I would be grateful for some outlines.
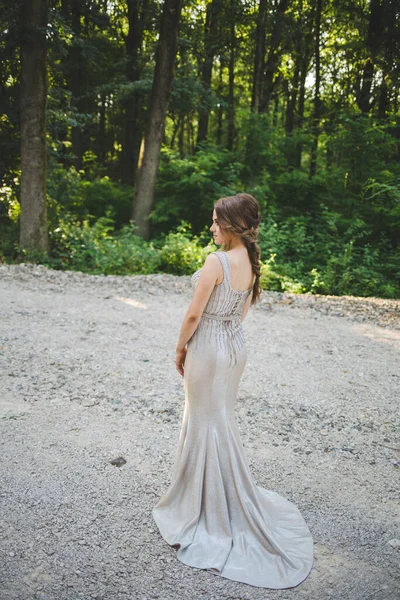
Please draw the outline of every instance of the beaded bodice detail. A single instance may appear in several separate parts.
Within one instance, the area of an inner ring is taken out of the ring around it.
[[[213,253],[218,256],[222,266],[224,274],[224,278],[222,282],[214,287],[207,304],[204,313],[223,317],[240,317],[242,313],[244,304],[251,293],[252,288],[242,291],[233,289],[231,283],[231,271],[229,259],[225,251],[217,251]],[[201,269],[192,274],[191,281],[193,288],[195,288],[200,277]]]

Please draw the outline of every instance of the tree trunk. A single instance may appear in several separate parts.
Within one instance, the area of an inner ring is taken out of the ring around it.
[[[181,118],[179,115],[176,123],[174,116],[172,120],[174,124],[170,142],[169,141],[169,146],[172,151],[174,149],[176,137],[181,124]]]
[[[157,48],[155,68],[146,131],[142,141],[139,155],[132,217],[138,227],[137,234],[148,240],[150,234],[149,217],[153,204],[155,187],[160,155],[160,151],[165,129],[165,121],[173,75],[174,62],[176,53],[177,37],[182,4],[182,0],[164,0],[159,40]]]
[[[218,44],[218,19],[221,8],[221,0],[213,0],[207,5],[204,39],[204,50],[205,56],[202,67],[202,73],[201,78],[203,87],[206,93],[211,87],[213,61]],[[208,130],[209,112],[208,108],[204,106],[199,111],[198,131],[197,138],[197,145],[207,139]]]
[[[184,159],[185,155],[184,148],[184,143],[185,123],[185,115],[183,114],[180,118],[180,125],[179,129],[178,142],[179,154],[181,159]]]
[[[382,82],[380,87],[379,96],[378,115],[381,119],[385,119],[390,106],[390,95],[395,98],[398,94],[391,94],[391,91],[394,91],[392,83],[395,79],[393,71],[398,60],[399,56],[399,46],[397,41],[398,35],[398,22],[397,13],[398,9],[395,0],[390,0],[385,4],[383,14],[384,20],[384,24],[382,28],[384,31],[384,35],[382,41],[383,56],[381,61],[382,69]]]
[[[315,82],[314,103],[313,126],[312,124],[313,134],[313,141],[311,151],[310,173],[310,177],[315,176],[317,171],[317,155],[319,134],[321,105],[320,92],[321,73],[320,66],[320,50],[321,26],[322,0],[316,0],[315,34]]]
[[[286,135],[291,135],[295,127],[296,115],[296,109],[298,90],[299,83],[300,71],[299,61],[297,59],[293,79],[291,86],[289,86],[289,82],[286,82],[286,108],[285,125],[285,129]]]
[[[188,150],[190,155],[193,155],[195,151],[195,134],[193,124],[194,117],[193,113],[189,113],[187,120],[187,132]]]
[[[259,0],[259,7],[257,19],[256,36],[255,52],[252,93],[251,108],[255,113],[258,113],[261,99],[262,83],[262,79],[264,67],[265,53],[265,40],[266,32],[265,25],[267,4],[266,0]]]
[[[21,206],[20,225],[20,247],[25,248],[31,248],[47,252],[49,248],[47,224],[46,189],[46,106],[47,85],[46,66],[46,33],[48,9],[48,0],[25,0],[23,6],[22,22],[23,26],[23,38],[21,42],[21,183],[20,202]]]
[[[311,59],[313,52],[313,48],[312,41],[314,37],[314,33],[312,30],[312,23],[310,23],[310,30],[304,36],[304,46],[302,46],[299,59],[300,63],[299,92],[299,97],[297,109],[297,115],[296,122],[297,130],[301,131],[304,121],[304,112],[306,93],[306,81]],[[299,169],[301,166],[301,158],[303,150],[303,145],[299,142],[296,149],[296,158],[295,167]]]
[[[388,86],[386,82],[386,76],[384,73],[383,78],[383,82],[382,80],[379,96],[378,114],[379,118],[384,119],[387,117],[388,101]]]
[[[305,61],[301,70],[300,76],[299,89],[298,109],[297,116],[297,127],[300,132],[303,125],[304,120],[305,98],[305,83],[307,75],[308,62],[306,66]],[[299,141],[296,148],[295,168],[301,168],[302,152],[302,145]]]
[[[362,112],[367,113],[370,111],[375,101],[371,100],[371,95],[376,59],[381,43],[385,2],[382,0],[371,0],[370,5],[370,15],[368,31],[366,42],[366,48],[368,55],[364,63],[363,71],[361,79],[361,86],[357,98],[357,104]]]
[[[140,138],[138,135],[138,127],[139,105],[137,93],[133,91],[129,98],[122,103],[124,111],[124,134],[122,146],[121,167],[121,182],[132,186],[134,182]],[[126,77],[128,82],[133,83],[139,80],[140,76],[140,68],[139,61],[143,38],[144,29],[148,10],[148,0],[127,0],[129,30],[125,39],[125,44],[127,59]]]
[[[274,89],[274,77],[276,73],[281,53],[280,46],[283,34],[284,15],[289,5],[289,0],[280,0],[275,13],[275,19],[272,31],[267,59],[265,64],[264,81],[262,92],[262,98],[260,104],[260,112],[268,112],[269,103]]]
[[[219,146],[221,145],[223,126],[223,105],[222,107],[223,101],[223,92],[224,86],[223,82],[224,60],[223,55],[220,56],[219,79],[218,90],[218,94],[220,101],[218,106],[217,121],[217,128],[216,137],[217,145]]]
[[[82,64],[82,55],[80,42],[78,40],[81,35],[81,2],[78,0],[71,0],[71,25],[74,40],[70,50],[69,63],[71,97],[71,103],[78,114],[84,113],[81,97],[84,85],[83,81]],[[71,139],[72,145],[72,151],[75,157],[74,164],[77,170],[82,169],[82,159],[84,151],[83,146],[83,138],[82,125],[72,127]]]
[[[101,97],[99,111],[99,122],[98,126],[97,137],[98,155],[100,164],[104,167],[105,166],[106,148],[106,104],[107,96],[102,92]]]
[[[278,126],[279,112],[279,95],[277,94],[275,94],[274,100],[273,119],[273,127],[277,128],[276,127]]]
[[[228,134],[227,147],[229,151],[233,150],[235,131],[235,111],[234,88],[234,78],[235,56],[236,39],[235,30],[235,0],[230,0],[230,6],[231,16],[230,23],[230,39],[229,62],[229,80],[228,103]]]

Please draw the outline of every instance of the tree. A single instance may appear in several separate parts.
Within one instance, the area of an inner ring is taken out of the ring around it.
[[[206,18],[204,34],[204,59],[201,72],[201,80],[206,94],[209,91],[211,86],[213,61],[218,45],[218,22],[222,4],[222,0],[213,0],[207,5],[206,14]],[[203,104],[199,111],[199,118],[197,140],[197,144],[207,140],[209,115],[209,111],[206,100]]]
[[[164,2],[156,60],[146,131],[142,140],[138,163],[132,217],[138,227],[138,235],[148,239],[150,232],[148,219],[153,203],[155,186],[160,155],[160,151],[165,129],[165,121],[173,75],[174,62],[176,53],[177,38],[182,4],[182,0],[164,0]]]
[[[139,80],[140,76],[140,51],[142,46],[144,30],[146,22],[148,10],[149,0],[127,0],[127,10],[129,29],[125,39],[126,52],[127,56],[126,67],[126,75],[128,82],[133,84]],[[134,180],[138,148],[140,140],[138,133],[138,126],[139,100],[137,92],[133,91],[123,103],[124,115],[124,136],[122,148],[121,173],[121,179],[123,183],[133,184]]]
[[[321,33],[322,0],[316,0],[315,32],[315,77],[314,100],[313,123],[313,140],[311,152],[310,173],[310,177],[315,176],[317,169],[317,156],[319,133],[320,126],[321,108],[320,86],[321,82],[321,68],[320,55]]]
[[[46,203],[46,100],[47,88],[46,65],[46,31],[48,16],[48,0],[25,0],[23,4],[22,23],[22,36],[20,48],[21,58],[21,184],[20,203],[21,207],[20,224],[20,247],[25,248],[32,248],[48,252],[47,208]]]
[[[365,113],[369,112],[375,102],[371,97],[376,59],[381,46],[382,32],[384,21],[384,8],[385,2],[380,0],[371,0],[370,5],[370,12],[366,45],[367,56],[364,62],[361,79],[361,84],[357,96],[357,103],[361,111]]]
[[[279,62],[282,52],[282,41],[284,30],[285,14],[288,8],[289,0],[279,0],[279,3],[276,5],[270,38],[268,53],[265,63],[260,110],[262,112],[268,112],[269,105],[272,95],[275,81],[274,80]]]
[[[231,151],[233,150],[235,131],[235,99],[234,95],[235,87],[235,64],[236,42],[236,33],[235,28],[236,16],[236,5],[235,0],[230,0],[229,7],[230,5],[229,34],[229,80],[228,103],[228,125],[227,148]]]
[[[79,0],[63,0],[64,12],[70,12],[70,24],[73,34],[73,41],[70,49],[69,64],[69,84],[72,94],[72,103],[77,113],[79,114],[84,112],[83,99],[84,76],[83,67],[81,29],[81,23],[82,11],[84,7]],[[78,170],[82,168],[82,158],[84,151],[82,126],[79,124],[72,127],[72,150],[75,156],[75,165]]]
[[[265,27],[267,0],[259,0],[259,4],[256,31],[255,52],[253,76],[253,82],[251,106],[252,110],[257,113],[259,109],[261,99],[262,83],[265,55],[265,38],[266,34]]]

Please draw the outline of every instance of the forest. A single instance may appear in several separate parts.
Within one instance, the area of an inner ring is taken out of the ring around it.
[[[171,273],[186,276],[201,266],[208,252],[215,250],[209,230],[215,200],[244,191],[257,197],[262,213],[260,237],[263,288],[274,291],[400,298],[400,4],[393,0],[17,0],[0,4],[0,263],[35,262],[57,269],[71,269],[97,274]]]

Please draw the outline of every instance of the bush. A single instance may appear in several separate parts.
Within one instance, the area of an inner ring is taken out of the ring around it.
[[[97,219],[108,215],[114,219],[117,228],[129,222],[132,209],[133,188],[112,181],[107,177],[98,177],[92,180],[85,179],[83,173],[76,171],[74,167],[66,169],[59,165],[53,166],[50,171],[47,185],[48,203],[50,207],[49,216],[50,225],[56,228],[60,214],[70,213],[75,216],[76,220],[81,221],[88,219]]]
[[[178,227],[176,232],[171,232],[166,236],[161,238],[157,244],[159,251],[160,263],[159,267],[162,271],[178,275],[190,275],[202,266],[207,255],[216,249],[211,239],[206,246],[201,246],[201,237],[191,235],[191,228],[190,224],[186,222],[182,222]]]
[[[193,231],[198,234],[202,231],[205,223],[212,224],[212,217],[213,203],[220,197],[236,194],[239,186],[239,167],[231,153],[210,147],[199,150],[193,157],[181,159],[178,154],[164,148],[161,155],[160,168],[156,190],[155,205],[150,216],[153,235],[158,236],[164,232],[178,227],[181,221],[192,223]]]
[[[176,230],[149,243],[135,234],[137,228],[133,221],[119,230],[115,230],[115,221],[109,216],[100,218],[92,224],[86,219],[82,224],[69,215],[65,214],[60,220],[59,226],[52,231],[50,236],[52,248],[48,256],[30,252],[24,253],[27,260],[44,264],[53,268],[78,270],[86,273],[112,275],[147,274],[158,272],[165,272],[178,275],[189,275],[202,266],[206,255],[216,249],[205,230],[200,236],[191,236],[191,226],[183,221]]]
[[[260,229],[260,246],[264,265],[263,278],[265,288],[280,291],[306,292],[339,295],[376,296],[390,298],[400,297],[400,251],[392,246],[389,239],[382,235],[379,244],[373,246],[369,240],[371,230],[361,218],[347,221],[322,205],[319,214],[281,220],[273,210],[264,221]]]
[[[156,272],[160,262],[159,255],[152,243],[148,243],[134,233],[136,229],[132,222],[115,233],[115,221],[110,217],[101,217],[91,226],[87,220],[81,224],[73,220],[68,215],[60,220],[60,225],[51,233],[52,247],[49,259],[49,263],[53,268],[72,269],[94,274],[119,275],[145,273],[143,274]]]
[[[296,293],[302,293],[307,291],[305,287],[299,282],[284,273],[284,270],[280,271],[279,267],[275,263],[275,256],[273,253],[268,260],[262,263],[261,268],[261,278],[260,282],[262,289],[272,291]]]

